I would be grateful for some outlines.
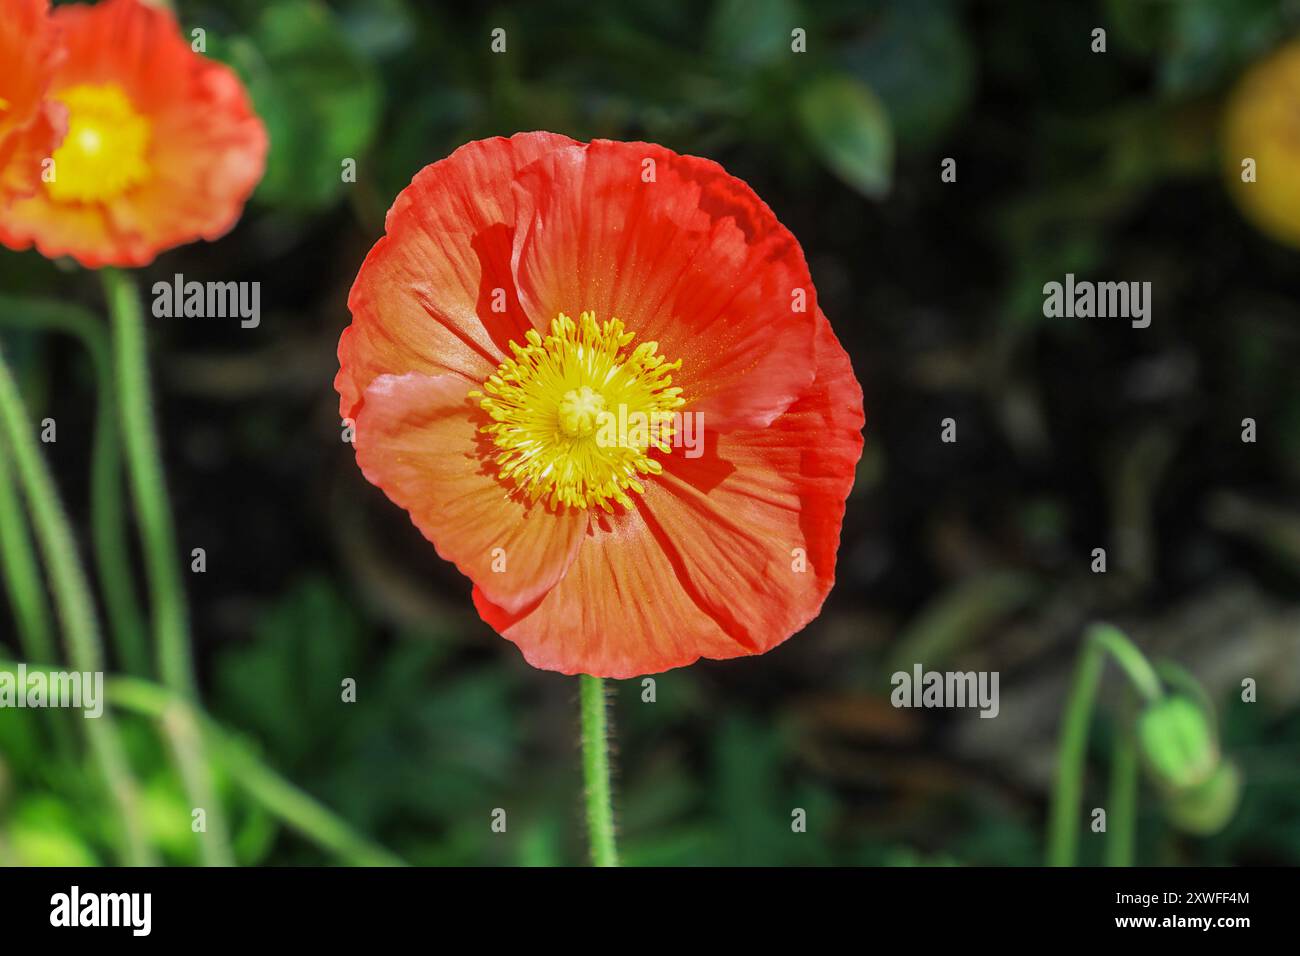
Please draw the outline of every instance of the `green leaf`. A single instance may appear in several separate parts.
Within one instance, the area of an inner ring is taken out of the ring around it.
[[[975,60],[969,40],[949,0],[891,0],[869,18],[862,36],[846,45],[841,61],[849,73],[873,89],[887,109],[900,151],[932,146],[963,113],[976,87]]]
[[[301,766],[319,746],[338,746],[344,719],[341,701],[341,680],[358,675],[359,650],[363,641],[363,627],[356,614],[328,579],[310,575],[298,582],[268,609],[255,626],[255,641],[229,648],[217,663],[215,677],[217,712],[236,715],[236,724],[258,734],[260,740],[273,749],[279,759],[290,766]],[[286,706],[296,715],[294,720],[283,719]]]
[[[869,198],[878,199],[886,195],[891,187],[894,148],[892,132],[888,116],[881,102],[868,87],[847,75],[831,75],[818,80],[804,90],[799,100],[799,115],[810,142],[823,161],[845,182]]]

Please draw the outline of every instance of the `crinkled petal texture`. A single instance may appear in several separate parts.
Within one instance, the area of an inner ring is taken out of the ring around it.
[[[15,198],[33,195],[38,189],[43,160],[51,155],[65,132],[65,110],[59,105],[44,99],[51,75],[60,55],[55,32],[48,16],[48,0],[0,0],[0,169],[0,210]]]
[[[70,255],[86,267],[147,265],[162,251],[197,239],[217,239],[233,227],[264,170],[269,140],[241,82],[229,68],[194,52],[170,12],[136,0],[105,0],[94,5],[75,4],[56,8],[51,17],[60,34],[65,54],[52,79],[49,94],[54,100],[69,89],[107,86],[121,92],[148,128],[144,175],[119,194],[95,202],[60,198],[47,187],[16,203],[0,217],[0,242],[18,250],[34,245],[46,257]]]
[[[355,418],[368,384],[379,375],[418,371],[430,374],[450,373],[477,384],[496,368],[510,340],[520,341],[531,324],[520,307],[511,264],[516,202],[511,186],[518,171],[549,151],[574,144],[569,138],[545,132],[468,143],[445,160],[427,166],[398,196],[386,217],[386,233],[372,249],[358,274],[348,300],[354,323],[342,335],[339,347],[340,369],[336,381],[342,418]]]
[[[354,320],[339,342],[340,415],[355,422],[356,454],[364,475],[403,508],[440,553],[473,581],[473,600],[482,617],[540,668],[618,678],[658,672],[706,657],[718,659],[766,652],[815,618],[831,587],[845,502],[862,449],[862,391],[821,309],[798,243],[750,189],[715,163],[643,143],[577,142],[545,132],[470,143],[419,173],[390,209],[385,234],[362,265],[349,301]],[[646,475],[630,506],[583,509],[528,500],[497,472],[496,449],[483,427],[492,421],[473,395],[532,329],[544,333],[557,312],[620,319],[637,343],[653,341],[667,361],[682,360],[672,379],[703,428],[703,442],[651,453],[663,471]]]

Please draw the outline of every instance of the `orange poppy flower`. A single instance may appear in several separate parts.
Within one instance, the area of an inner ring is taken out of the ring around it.
[[[814,619],[831,587],[844,505],[862,449],[862,393],[848,360],[820,309],[800,246],[757,195],[715,163],[650,144],[573,140],[541,132],[474,142],[421,171],[393,203],[381,238],[360,268],[348,302],[354,319],[339,343],[340,415],[355,422],[355,454],[365,476],[404,509],[441,555],[471,579],[479,614],[539,668],[620,678],[661,671],[705,657],[719,659],[766,652]]]
[[[34,244],[45,257],[70,255],[86,267],[147,265],[160,251],[201,238],[216,239],[232,227],[264,169],[268,137],[233,71],[194,52],[170,13],[135,0],[107,0],[92,7],[78,4],[56,7],[50,19],[59,32],[65,55],[50,79],[49,97],[67,108],[69,130],[53,155],[53,176],[29,198],[18,200],[0,215],[0,242],[17,250]]]
[[[16,197],[32,195],[39,186],[42,160],[49,157],[62,138],[66,127],[66,111],[60,104],[44,99],[49,79],[60,54],[48,17],[48,0],[0,0],[0,168],[0,210]]]

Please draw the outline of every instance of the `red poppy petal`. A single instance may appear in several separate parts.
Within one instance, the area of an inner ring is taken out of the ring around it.
[[[0,141],[0,212],[14,199],[30,197],[41,187],[42,163],[54,152],[66,132],[66,107],[55,101],[46,101],[28,126]]]
[[[668,361],[682,359],[682,369],[673,375],[691,410],[704,412],[713,431],[767,425],[811,384],[816,296],[799,244],[750,189],[710,160],[678,155],[654,144],[599,141],[553,151],[520,172],[517,181],[520,206],[513,258],[520,299],[535,324],[544,325],[559,312],[595,311],[601,320],[616,316],[642,341],[655,340]]]
[[[63,108],[44,99],[50,77],[62,54],[49,20],[49,0],[9,0],[4,5],[4,15],[0,19],[0,210],[13,198],[31,195],[39,187],[42,160],[50,156],[61,140],[66,129]]]
[[[832,586],[842,518],[863,446],[862,394],[846,354],[822,316],[817,341],[817,378],[811,389],[768,429],[734,431],[720,436],[706,456],[685,459],[679,448],[661,459],[666,471],[646,492],[645,503],[683,574],[683,587],[738,642],[760,654],[785,640],[815,617]]]
[[[6,0],[0,20],[0,141],[24,129],[37,118],[48,82],[50,69],[57,54],[53,32],[48,25],[49,0]]]
[[[512,338],[520,342],[530,325],[519,306],[510,264],[515,222],[515,200],[511,184],[517,170],[552,150],[573,144],[571,138],[537,131],[472,142],[420,171],[398,196],[386,217],[386,233],[370,251],[348,297],[354,323],[341,336],[338,352],[341,368],[335,382],[342,418],[354,417],[368,383],[378,375],[418,371],[434,374],[452,372],[477,383],[495,370]]]
[[[486,419],[467,395],[468,385],[456,375],[383,375],[369,383],[355,429],[356,458],[367,479],[382,489],[394,503],[407,510],[415,524],[445,560],[451,561],[499,606],[515,612],[535,603],[565,574],[579,548],[588,519],[587,513],[570,509],[559,513],[546,510],[540,503],[528,505],[509,495],[482,451],[478,428]]]
[[[484,621],[518,646],[530,665],[569,674],[583,673],[612,678],[625,678],[687,665],[701,657],[728,658],[751,652],[733,641],[712,618],[703,612],[680,586],[676,570],[640,510],[634,508],[594,520],[576,559],[565,576],[535,607],[514,613],[494,604],[481,587],[474,587],[473,600]]]

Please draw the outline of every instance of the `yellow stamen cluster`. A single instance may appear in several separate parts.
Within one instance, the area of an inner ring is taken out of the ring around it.
[[[681,367],[680,360],[669,364],[657,351],[658,343],[649,340],[627,350],[635,336],[616,318],[599,323],[593,312],[583,312],[577,322],[561,312],[552,322],[545,338],[534,329],[526,333],[527,344],[509,343],[515,359],[508,359],[472,394],[493,421],[480,430],[491,437],[499,452],[495,458],[501,476],[534,501],[545,496],[551,506],[598,507],[612,512],[612,502],[630,507],[628,491],[645,492],[638,476],[660,474],[663,466],[647,455],[652,447],[668,453],[673,432],[674,410],[684,404],[679,387],[673,387],[670,373]]]
[[[45,185],[51,198],[61,202],[101,202],[113,199],[148,177],[150,173],[147,157],[151,128],[149,120],[137,113],[127,95],[116,85],[81,84],[59,91],[54,96],[68,107],[68,130],[63,142],[53,153],[53,178]]]

